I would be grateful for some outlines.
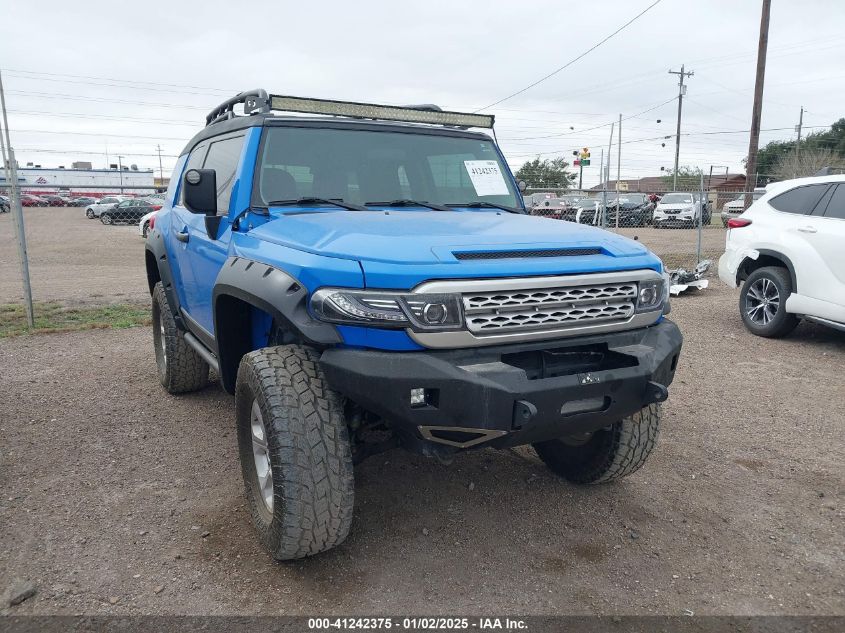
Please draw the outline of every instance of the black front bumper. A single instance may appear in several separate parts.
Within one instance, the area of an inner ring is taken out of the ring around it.
[[[683,337],[675,324],[665,319],[660,324],[636,330],[552,341],[445,351],[387,352],[333,347],[324,352],[321,359],[330,387],[389,422],[407,447],[423,451],[435,444],[456,448],[472,446],[508,447],[592,431],[616,422],[651,403],[664,400],[673,378]],[[412,407],[411,389],[425,388],[426,402]]]

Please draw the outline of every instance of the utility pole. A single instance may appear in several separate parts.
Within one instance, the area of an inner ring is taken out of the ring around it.
[[[161,149],[160,145],[161,144],[157,145],[157,151],[159,160],[160,170],[160,174],[159,179],[162,184],[163,182],[163,173],[162,160]]]
[[[769,22],[770,18],[771,0],[763,0],[759,39],[754,97],[752,112],[751,128],[748,157],[746,165],[747,182],[749,176],[754,175],[754,181],[749,189],[748,184],[746,184],[745,206],[746,210],[752,202],[752,192],[757,184],[757,157],[761,119],[762,101],[765,73],[768,39]]]
[[[0,73],[0,105],[5,136],[5,143],[2,148],[4,161],[9,189],[9,196],[11,209],[13,216],[17,240],[19,260],[23,285],[26,315],[29,328],[34,327],[34,315],[32,295],[29,272],[26,239],[17,172],[17,165],[13,148],[10,140],[4,93],[2,81],[2,73]]]
[[[617,167],[617,172],[616,189],[617,193],[616,200],[616,212],[615,227],[618,231],[619,225],[619,217],[620,213],[619,206],[619,197],[621,173],[621,143],[622,121],[622,115],[620,112],[619,119],[619,127],[617,135],[618,144]]]
[[[600,183],[602,186],[602,188],[605,188],[605,182],[604,159],[604,150],[602,146],[601,150],[600,165]]]
[[[609,183],[611,152],[614,129],[614,122],[612,122],[611,126],[607,157],[607,182]],[[607,202],[607,186],[603,187],[602,204],[600,226],[605,227],[605,221]]]
[[[674,74],[679,75],[678,113],[677,118],[676,143],[673,178],[673,191],[677,191],[677,176],[679,165],[680,138],[681,130],[682,102],[686,89],[684,82],[686,77],[690,77],[694,75],[694,71],[685,72],[685,66],[682,64],[680,72],[669,70],[669,74]]]
[[[117,156],[119,163],[118,162],[119,168],[120,188],[120,192],[122,196],[124,191],[123,187],[122,166],[122,156],[119,155]]]
[[[798,125],[796,127],[797,134],[796,151],[796,161],[795,159],[796,171],[798,168],[800,156],[800,146],[802,130],[803,122],[803,114],[804,110],[802,105],[800,110],[799,121]],[[798,171],[794,172],[794,177],[797,177],[797,172]]]

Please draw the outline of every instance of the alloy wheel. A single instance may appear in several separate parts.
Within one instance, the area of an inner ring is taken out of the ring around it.
[[[748,289],[745,301],[746,314],[751,321],[758,325],[768,325],[776,316],[780,308],[780,295],[774,282],[764,276],[754,282]]]
[[[260,407],[257,400],[253,400],[250,417],[254,461],[258,483],[259,494],[266,509],[272,514],[273,510],[273,493],[274,495],[272,472],[266,429]]]

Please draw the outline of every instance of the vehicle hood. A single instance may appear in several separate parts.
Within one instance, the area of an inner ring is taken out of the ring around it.
[[[655,211],[683,210],[687,210],[695,207],[695,203],[679,203],[675,204],[660,204],[656,207]]]
[[[617,207],[623,211],[627,211],[636,210],[647,206],[647,203],[642,203],[628,202],[626,203],[622,203],[618,205],[614,203],[610,203],[606,206],[611,210],[615,210]]]
[[[395,265],[482,265],[492,262],[509,264],[512,269],[529,259],[548,265],[551,260],[582,260],[583,256],[549,257],[528,254],[564,248],[585,248],[600,249],[600,254],[586,257],[601,257],[608,261],[646,256],[659,263],[640,242],[590,226],[520,214],[468,211],[451,212],[390,210],[386,211],[347,211],[283,214],[251,230],[249,235],[260,240],[319,255],[358,260],[365,269],[368,262],[380,262]],[[499,257],[514,250],[527,252],[525,258]],[[456,254],[485,253],[459,259]]]

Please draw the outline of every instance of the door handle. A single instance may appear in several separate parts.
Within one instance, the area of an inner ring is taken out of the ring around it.
[[[175,233],[175,236],[177,240],[181,242],[186,243],[189,241],[190,236],[189,232],[186,230],[179,232]]]
[[[804,233],[817,233],[817,229],[814,227],[810,226],[807,226],[803,227],[799,227],[797,230]]]

